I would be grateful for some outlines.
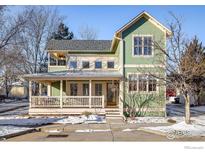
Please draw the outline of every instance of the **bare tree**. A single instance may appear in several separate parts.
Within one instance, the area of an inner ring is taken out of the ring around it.
[[[155,62],[162,65],[154,67],[158,73],[158,74],[149,71],[149,75],[159,79],[159,85],[171,84],[174,88],[179,90],[180,94],[184,96],[185,100],[185,121],[187,124],[190,123],[190,96],[196,93],[199,89],[195,87],[201,85],[204,78],[205,72],[205,62],[204,49],[201,43],[198,43],[198,41],[195,37],[191,42],[187,40],[187,38],[183,32],[182,24],[181,20],[173,14],[171,14],[174,20],[175,21],[168,24],[168,25],[173,35],[169,39],[167,43],[169,48],[165,49],[163,44],[160,42],[153,41],[153,45],[156,50],[160,51],[156,57]],[[167,75],[164,75],[165,70]]]
[[[80,39],[87,40],[96,40],[98,36],[97,30],[92,27],[91,27],[87,25],[84,25],[80,27],[79,30],[79,35]]]
[[[5,65],[19,61],[19,57],[21,57],[22,56],[16,56],[21,54],[16,50],[12,50],[15,48],[18,48],[21,44],[21,42],[17,39],[17,35],[22,31],[27,21],[29,14],[24,15],[24,16],[19,15],[11,16],[8,15],[7,12],[8,9],[4,6],[0,8],[0,52],[1,56],[0,57],[0,69]]]
[[[23,65],[20,65],[19,69],[24,69],[22,70],[26,73],[34,73],[46,71],[41,67],[46,67],[47,65],[47,54],[45,51],[46,45],[53,32],[57,30],[58,24],[62,22],[63,18],[58,14],[57,9],[53,9],[49,7],[41,6],[36,6],[34,7],[26,7],[22,14],[31,14],[31,15],[24,29],[24,30],[19,37],[24,43],[21,49],[22,52],[24,57],[23,60]]]

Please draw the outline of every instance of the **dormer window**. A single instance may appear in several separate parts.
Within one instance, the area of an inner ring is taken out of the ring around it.
[[[90,67],[89,61],[83,61],[82,64],[82,68],[86,69]]]
[[[152,55],[152,36],[134,36],[133,47],[133,55],[136,56],[142,56],[140,55],[148,56]]]

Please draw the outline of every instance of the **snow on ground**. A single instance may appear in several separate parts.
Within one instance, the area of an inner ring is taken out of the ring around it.
[[[85,116],[77,116],[59,117],[40,117],[32,118],[16,116],[6,117],[0,117],[0,126],[3,125],[21,126],[39,126],[47,124],[55,123],[68,124],[72,124],[89,123],[106,123],[105,117],[103,116],[93,115],[91,115],[87,117]]]
[[[95,129],[97,130],[93,129],[86,129],[82,130],[77,130],[74,132],[82,133],[86,133],[91,132],[89,133],[94,132],[110,132],[112,130],[110,129]]]
[[[23,127],[9,126],[0,126],[0,137],[5,137],[3,136],[14,134],[19,133],[23,131],[31,130],[33,128]]]
[[[184,121],[176,124],[174,124],[170,126],[166,126],[150,127],[142,127],[138,129],[151,132],[167,136],[168,139],[172,139],[182,137],[192,137],[199,136],[197,137],[204,136],[205,136],[205,124],[204,122],[194,121],[190,124],[186,124]]]
[[[176,121],[177,122],[179,122],[183,120],[183,117],[166,117],[168,118],[162,117],[138,117],[133,120],[129,119],[128,122],[129,123],[168,123],[167,119],[168,121],[168,119],[172,119]]]
[[[87,116],[89,117],[83,116],[70,116],[60,120],[56,121],[55,123],[69,124],[73,124],[86,123],[106,123],[105,117],[104,116],[92,115]]]

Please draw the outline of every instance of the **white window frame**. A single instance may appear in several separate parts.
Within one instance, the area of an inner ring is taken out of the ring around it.
[[[150,34],[146,35],[142,35],[134,34],[136,35],[132,35],[132,57],[153,57],[154,55],[154,47],[152,44],[152,54],[150,55],[144,55],[144,37],[151,37],[153,42],[153,35],[148,35]],[[134,38],[136,37],[142,37],[142,55],[135,55],[134,52]]]
[[[127,88],[128,86],[127,91],[129,93],[144,93],[153,94],[151,93],[155,94],[153,93],[159,93],[159,86],[160,85],[156,84],[156,91],[149,91],[149,80],[147,80],[146,89],[146,91],[139,91],[139,75],[149,75],[145,73],[142,73],[130,72],[128,73],[127,74],[128,84]],[[137,75],[137,90],[135,91],[129,91],[129,75],[132,75],[133,74]],[[156,82],[158,83],[159,81],[160,80],[156,78]]]

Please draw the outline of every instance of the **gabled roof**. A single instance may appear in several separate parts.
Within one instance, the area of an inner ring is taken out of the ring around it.
[[[132,19],[126,24],[116,31],[115,35],[117,35],[122,32],[126,29],[133,25],[135,23],[140,19],[143,17],[147,18],[149,20],[154,23],[157,27],[161,29],[161,30],[166,32],[167,36],[170,36],[172,32],[166,27],[163,25],[152,16],[148,13],[144,11],[142,12],[138,15]]]
[[[61,50],[78,51],[109,51],[111,47],[112,40],[50,40],[47,45],[46,49],[49,50]]]

